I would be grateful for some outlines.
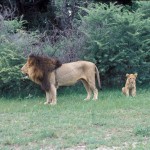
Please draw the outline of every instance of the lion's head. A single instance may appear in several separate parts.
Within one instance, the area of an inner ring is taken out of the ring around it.
[[[127,80],[128,85],[133,86],[135,85],[137,76],[137,73],[133,74],[126,74]]]
[[[47,57],[46,56],[42,56],[34,54],[30,54],[25,65],[21,68],[22,73],[28,76],[30,79],[38,84],[40,84],[43,90],[48,91],[50,88],[50,83],[48,79],[48,74],[62,65],[60,61],[56,59]]]

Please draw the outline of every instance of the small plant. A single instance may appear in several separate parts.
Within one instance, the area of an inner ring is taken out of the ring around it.
[[[142,127],[140,126],[136,128],[134,132],[137,137],[139,135],[145,137],[150,137],[150,127]]]

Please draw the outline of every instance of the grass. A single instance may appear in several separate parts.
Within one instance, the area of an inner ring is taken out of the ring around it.
[[[78,149],[95,149],[100,150],[105,148],[105,150],[116,149],[123,149],[132,150],[130,149],[145,150],[150,149],[150,94],[149,90],[142,89],[138,89],[137,97],[133,98],[131,97],[127,98],[118,90],[104,90],[99,93],[99,101],[92,101],[87,102],[82,100],[86,97],[85,92],[76,91],[72,92],[60,92],[58,98],[58,104],[55,106],[44,105],[45,97],[28,97],[28,99],[15,98],[10,99],[0,98],[0,149],[7,150],[13,149],[30,150],[36,150],[43,149],[41,150]]]

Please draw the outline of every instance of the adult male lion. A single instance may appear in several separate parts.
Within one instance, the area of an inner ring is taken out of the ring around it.
[[[93,91],[94,95],[93,99],[96,100],[98,99],[98,91],[95,84],[95,73],[97,76],[98,83],[100,88],[101,86],[100,81],[99,72],[95,64],[91,62],[85,61],[80,61],[62,64],[57,60],[55,59],[44,57],[38,56],[33,54],[29,56],[27,61],[25,65],[21,68],[22,73],[26,74],[33,81],[40,85],[45,90],[46,94],[46,100],[45,104],[50,104],[55,105],[57,102],[56,96],[57,92],[57,88],[60,86],[66,86],[74,84],[78,81],[81,80],[84,85],[87,92],[87,96],[85,100],[89,100]]]
[[[130,95],[134,97],[135,95],[136,97],[136,83],[137,73],[133,74],[126,74],[127,79],[125,85],[126,86],[122,88],[122,91],[124,95],[129,96]]]

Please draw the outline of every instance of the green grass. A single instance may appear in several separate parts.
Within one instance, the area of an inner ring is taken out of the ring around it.
[[[127,98],[118,90],[104,90],[99,93],[99,101],[88,101],[90,102],[83,101],[86,95],[84,92],[77,91],[66,93],[60,92],[58,98],[58,104],[55,106],[44,105],[45,97],[28,97],[28,99],[10,99],[0,98],[0,149],[6,150],[15,149],[27,150],[41,149],[45,150],[70,149],[95,149],[99,148],[99,150],[103,148],[108,149],[125,149],[129,150],[133,149],[142,150],[146,150],[150,149],[150,90],[138,89],[137,97],[133,98],[131,97]]]

